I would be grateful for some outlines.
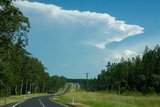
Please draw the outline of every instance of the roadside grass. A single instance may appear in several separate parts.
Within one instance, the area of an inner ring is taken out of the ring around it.
[[[64,92],[64,89],[70,85],[70,83],[66,83],[68,84],[65,84],[65,86],[60,88],[56,93],[59,94]]]
[[[40,96],[47,95],[46,93],[37,93],[35,94],[27,94],[26,96],[24,95],[17,95],[6,97],[0,97],[0,106],[6,105],[5,104],[5,98],[6,100],[6,104],[8,104],[16,102],[20,102],[25,100],[29,98]]]
[[[73,83],[72,86],[71,91],[61,96],[56,96],[58,97],[53,98],[53,100],[64,104],[69,104],[73,102],[73,98],[74,98],[74,102],[77,103],[83,104],[83,106],[74,106],[77,107],[160,107],[160,96],[156,95],[141,96],[137,95],[139,96],[133,95],[135,96],[118,95],[114,93],[100,92],[92,92],[80,91],[76,91],[75,86]]]

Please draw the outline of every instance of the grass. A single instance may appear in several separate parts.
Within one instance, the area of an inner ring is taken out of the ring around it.
[[[4,98],[6,97],[1,97],[0,100],[0,106],[5,105],[5,98],[6,100],[6,104],[17,102],[20,102],[25,100],[26,99],[38,96],[48,95],[45,93],[38,93],[36,94],[27,94],[26,96],[24,95],[19,95],[11,96]]]
[[[65,84],[65,86],[60,88],[57,93],[60,94],[58,93],[63,93],[65,88],[69,86],[69,82],[68,84]]]
[[[132,96],[118,95],[113,93],[101,92],[91,92],[81,91],[77,92],[75,89],[75,85],[73,84],[72,83],[72,87],[70,92],[65,94],[65,95],[61,96],[57,96],[57,97],[52,99],[58,102],[60,102],[65,104],[72,103],[72,99],[74,98],[76,103],[80,103],[84,105],[78,106],[75,107],[160,107],[160,96],[156,95],[142,96]]]

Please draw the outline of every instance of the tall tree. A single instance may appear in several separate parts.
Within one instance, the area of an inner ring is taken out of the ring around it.
[[[28,38],[27,37],[27,33],[28,33],[30,28],[30,24],[28,18],[24,16],[22,12],[16,7],[12,5],[12,0],[1,0],[0,2],[0,6],[3,8],[0,10],[0,46],[5,44],[9,42],[10,41],[12,41],[14,43],[18,43],[23,46],[27,45]]]

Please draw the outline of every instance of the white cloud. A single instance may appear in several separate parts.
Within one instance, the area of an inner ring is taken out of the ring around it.
[[[105,49],[105,44],[103,43],[99,43],[101,44],[97,44],[93,45],[95,44],[92,45],[102,49]]]
[[[94,46],[101,49],[105,49],[105,47],[106,43],[97,43],[90,41],[86,42],[83,43],[86,44]]]
[[[125,59],[131,58],[136,56],[139,55],[135,52],[128,49],[123,50],[125,51],[119,51],[113,52],[112,59],[112,61],[119,62],[122,57]],[[114,60],[113,61],[113,59],[114,59]]]
[[[136,53],[130,50],[126,49],[124,52],[124,55],[129,56],[138,55]]]
[[[13,4],[18,7],[19,7],[26,16],[29,17],[31,25],[31,30],[29,34],[29,44],[28,49],[36,56],[43,60],[44,64],[48,66],[47,67],[49,71],[53,71],[57,74],[62,75],[66,74],[70,77],[77,77],[78,74],[84,76],[84,73],[89,71],[96,72],[97,75],[100,70],[104,68],[108,61],[114,62],[114,61],[119,59],[123,56],[127,55],[132,56],[134,52],[130,50],[125,50],[123,46],[123,49],[111,51],[106,48],[108,43],[112,43],[114,41],[121,41],[127,37],[132,36],[143,33],[143,28],[137,25],[133,25],[125,23],[124,21],[116,20],[116,18],[106,13],[101,13],[91,12],[87,11],[83,12],[76,10],[66,10],[61,7],[51,4],[47,4],[35,2],[23,1],[17,1]],[[131,48],[126,48],[129,49]]]
[[[28,14],[31,20],[32,20],[43,25],[39,27],[44,27],[45,29],[46,25],[52,32],[52,28],[56,34],[63,36],[65,35],[67,40],[70,40],[74,38],[77,38],[76,42],[79,42],[97,47],[98,48],[104,49],[106,44],[110,42],[116,41],[120,41],[130,36],[136,35],[142,33],[143,33],[143,28],[137,25],[131,25],[127,24],[123,21],[116,20],[116,18],[109,15],[109,14],[104,13],[88,12],[90,11],[81,12],[77,10],[65,10],[62,8],[52,4],[47,4],[35,2],[23,1],[18,1],[14,3],[14,4],[20,8],[24,13]],[[56,30],[54,30],[55,28],[56,26]]]

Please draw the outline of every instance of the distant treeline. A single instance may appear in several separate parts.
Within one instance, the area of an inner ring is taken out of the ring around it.
[[[123,57],[119,63],[112,63],[108,62],[108,64],[105,69],[101,71],[97,78],[91,79],[89,80],[89,85],[87,90],[92,91],[108,91],[113,90],[117,91],[118,94],[122,94],[124,92],[134,92],[136,91],[141,92],[144,94],[153,92],[158,93],[160,93],[160,48],[158,45],[152,50],[147,47],[146,47],[144,52],[142,56],[137,56],[134,58],[126,60],[125,61]],[[84,79],[75,79],[73,80],[71,79],[67,81],[73,82],[77,82],[81,84],[82,88],[86,89],[87,82],[88,81]]]
[[[72,78],[66,80],[68,84],[69,83],[79,83],[80,85],[80,89],[82,89],[86,90],[87,86],[87,81],[86,79],[70,79]],[[90,78],[88,81],[91,81]]]
[[[64,86],[66,79],[65,77],[51,76],[46,72],[45,73],[46,69],[44,66],[41,61],[31,55],[25,48],[26,45],[28,45],[28,40],[27,33],[29,32],[30,28],[30,24],[28,18],[24,16],[22,12],[19,9],[12,5],[12,0],[1,0],[0,3],[0,96],[4,96],[22,94],[26,94],[28,91],[32,93],[43,92],[49,92],[49,93],[57,91],[60,87]]]

